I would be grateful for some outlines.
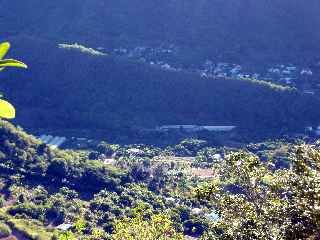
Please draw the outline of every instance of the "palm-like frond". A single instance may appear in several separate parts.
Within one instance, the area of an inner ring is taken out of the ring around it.
[[[23,68],[27,68],[27,65],[20,61],[13,59],[4,59],[5,56],[9,50],[11,45],[10,44],[9,42],[5,42],[0,44],[0,71],[4,70],[5,67],[14,67]]]
[[[8,42],[3,42],[5,43],[1,43],[0,46],[0,60],[3,59],[9,50],[10,48],[10,43]]]
[[[4,70],[6,67],[10,67],[27,68],[26,64],[20,61],[13,59],[4,59],[5,55],[6,55],[10,48],[10,43],[6,42],[0,44],[0,71]],[[15,109],[9,102],[0,99],[0,118],[12,119],[15,118]],[[2,97],[2,95],[0,92],[0,97]]]
[[[2,68],[8,67],[12,67],[27,68],[27,65],[20,61],[13,59],[2,59],[4,60],[0,60],[0,71],[4,69]]]

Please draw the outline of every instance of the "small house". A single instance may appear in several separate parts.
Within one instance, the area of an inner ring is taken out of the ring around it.
[[[55,228],[61,231],[65,231],[64,232],[69,230],[74,226],[71,224],[63,224],[59,225]]]

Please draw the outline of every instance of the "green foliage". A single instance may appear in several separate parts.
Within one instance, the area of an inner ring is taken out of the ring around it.
[[[16,128],[7,122],[0,121],[0,150],[0,168],[21,174],[26,177],[38,176],[39,180],[46,181],[46,179],[60,184],[64,181],[79,190],[94,191],[100,191],[101,189],[116,190],[119,184],[123,181],[129,181],[123,176],[126,176],[126,171],[109,166],[100,161],[91,161],[81,154],[69,151],[53,150],[36,139],[24,133],[23,131]]]
[[[100,51],[90,48],[84,46],[77,43],[73,43],[75,44],[59,44],[59,48],[63,49],[72,50],[76,50],[81,52],[87,54],[95,56],[105,56],[106,54]]]
[[[84,220],[82,219],[78,219],[74,225],[76,230],[78,234],[82,234],[85,229],[86,229],[86,225]]]
[[[22,203],[10,208],[9,211],[10,214],[14,216],[17,215],[23,215],[30,218],[35,219],[41,220],[44,219],[45,209],[41,206],[37,206],[36,204],[27,202],[29,203]]]
[[[9,220],[10,225],[12,225],[14,229],[18,230],[18,231],[29,239],[34,240],[46,240],[51,239],[51,238],[55,233],[54,229],[49,229],[43,226],[42,222],[36,220],[30,219],[23,219],[13,218]]]
[[[1,194],[0,197],[0,208],[2,208],[4,204],[5,200],[5,199]]]
[[[6,224],[2,222],[0,222],[0,238],[5,238],[11,235],[11,231],[10,227]]]
[[[106,143],[107,142],[102,142],[98,144],[96,148],[97,152],[100,154],[104,154],[106,156],[111,156],[113,154],[114,150],[111,145]]]
[[[15,108],[8,102],[4,100],[1,100],[0,98],[0,117],[2,118],[11,119],[15,118]]]
[[[186,157],[189,156],[195,156],[199,150],[200,150],[208,145],[208,143],[207,142],[203,140],[193,139],[186,139],[184,140],[183,140],[178,144],[172,148],[170,147],[166,150],[172,151],[175,155],[176,156]]]
[[[6,67],[10,67],[27,68],[27,65],[17,60],[13,59],[3,59],[9,50],[10,48],[10,43],[6,42],[0,44],[0,71],[4,70]],[[12,119],[15,118],[15,109],[9,102],[0,99],[0,118]]]
[[[23,68],[27,68],[27,64],[26,66],[24,63],[17,60],[11,59],[2,59],[4,60],[0,60],[0,68],[13,67]]]
[[[310,146],[299,146],[291,157],[291,167],[287,169],[275,169],[271,162],[263,162],[255,155],[244,152],[234,153],[228,156],[220,163],[216,163],[213,170],[215,174],[216,178],[211,184],[198,189],[198,196],[201,201],[210,201],[218,215],[218,219],[212,222],[211,228],[206,239],[303,239],[315,239],[319,238],[320,220],[320,176],[320,150]]]
[[[75,236],[72,232],[73,231],[67,231],[59,235],[58,240],[77,240],[77,238]]]
[[[0,69],[2,70],[6,67],[12,67],[27,68],[27,65],[17,60],[13,59],[3,59],[9,50],[10,48],[10,43],[6,42],[0,44]]]
[[[173,226],[173,222],[166,216],[161,214],[151,216],[151,220],[146,220],[140,215],[133,218],[125,218],[117,221],[115,226],[115,230],[112,236],[112,240],[142,240],[140,239],[149,240],[183,240],[184,236],[176,231]]]
[[[209,162],[212,166],[215,179],[198,189],[198,202],[192,194],[195,186],[208,182],[183,173],[175,164],[165,161],[166,151],[149,146],[117,146],[116,161],[122,162],[121,167],[105,165],[101,160],[89,160],[86,154],[69,151],[54,150],[5,121],[0,121],[0,169],[4,177],[0,181],[0,189],[8,193],[10,202],[0,212],[1,219],[9,220],[34,239],[60,239],[71,239],[75,237],[85,240],[105,240],[110,238],[115,240],[140,239],[183,239],[182,233],[198,238],[205,232],[202,239],[277,239],[281,240],[298,239],[317,239],[319,235],[320,204],[320,151],[317,147],[304,145],[297,147],[292,143],[280,141],[269,141],[257,144],[250,144],[246,148],[258,155],[244,151],[230,153],[232,149],[208,147],[208,143],[193,139],[183,141],[178,145],[197,158],[199,162]],[[57,225],[63,223],[75,223],[71,231],[59,235],[47,226],[48,222]],[[137,147],[143,151],[143,157],[131,156],[129,148]],[[279,168],[273,165],[278,158],[285,158],[288,164]],[[164,161],[148,159],[155,155],[164,156]],[[213,156],[218,152],[228,157],[217,160]],[[102,153],[105,149],[109,152],[111,146],[106,145],[101,148]],[[262,160],[257,156],[270,156],[270,160],[266,159]],[[190,162],[187,167],[193,167]]]

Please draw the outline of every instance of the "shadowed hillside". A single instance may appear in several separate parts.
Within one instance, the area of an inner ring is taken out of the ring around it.
[[[180,72],[169,72],[143,64],[109,56],[98,56],[85,53],[72,49],[62,49],[48,41],[26,37],[9,39],[16,48],[12,51],[13,55],[20,54],[29,65],[28,71],[21,72],[10,70],[3,72],[1,86],[16,106],[18,111],[17,121],[27,127],[38,127],[109,128],[114,128],[126,126],[153,127],[159,124],[233,124],[248,128],[260,126],[276,128],[285,128],[294,129],[303,127],[310,124],[317,124],[318,115],[314,109],[318,108],[319,103],[316,99],[302,95],[293,90],[265,83],[227,79],[205,79],[193,74]]]
[[[296,91],[262,83],[227,79],[203,79],[191,73],[165,71],[148,65],[109,55],[103,56],[82,52],[76,49],[60,49],[57,44],[77,42],[97,49],[99,45],[107,49],[124,46],[158,45],[163,43],[174,44],[185,52],[179,57],[191,64],[207,57],[217,59],[244,62],[254,62],[258,67],[260,62],[285,61],[309,63],[314,62],[319,45],[320,35],[315,29],[320,23],[317,14],[320,4],[316,0],[311,0],[307,3],[296,0],[272,1],[262,0],[258,2],[253,0],[173,1],[118,1],[86,0],[81,1],[69,0],[48,1],[32,0],[23,2],[16,0],[0,0],[0,27],[4,36],[13,43],[15,50],[10,54],[20,56],[31,68],[24,72],[8,71],[1,75],[1,87],[18,108],[17,122],[27,127],[35,127],[114,128],[126,126],[153,127],[160,124],[231,124],[249,128],[266,127],[297,130],[311,124],[317,125],[319,117],[317,112],[319,101],[311,96],[302,95]]]
[[[149,45],[166,42],[175,44],[182,47],[188,52],[193,51],[196,57],[210,57],[239,62],[249,61],[304,62],[316,59],[319,48],[320,33],[314,30],[320,25],[318,13],[320,9],[320,3],[316,0],[303,1],[295,0],[272,1],[268,0],[228,0],[193,0],[189,1],[179,0],[154,1],[142,0],[133,0],[129,2],[124,0],[84,0],[80,2],[75,0],[58,0],[53,2],[37,0],[24,1],[14,0],[0,0],[1,31],[3,36],[22,34],[26,34],[58,41],[77,41],[97,47],[101,46],[109,48],[123,46]]]

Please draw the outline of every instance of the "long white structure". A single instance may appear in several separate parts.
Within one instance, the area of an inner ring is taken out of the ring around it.
[[[160,131],[179,130],[183,130],[187,132],[194,132],[201,131],[205,130],[213,132],[228,132],[233,130],[237,127],[235,126],[208,126],[190,125],[164,125],[156,128],[158,129],[156,130]]]
[[[211,131],[215,131],[219,132],[223,131],[227,132],[225,131],[231,131],[237,127],[235,126],[203,126],[201,127],[205,130]]]
[[[57,136],[54,137],[50,135],[42,135],[38,138],[41,140],[46,144],[50,146],[50,147],[54,149],[59,147],[65,142],[66,142],[67,139],[65,137],[61,137]]]

